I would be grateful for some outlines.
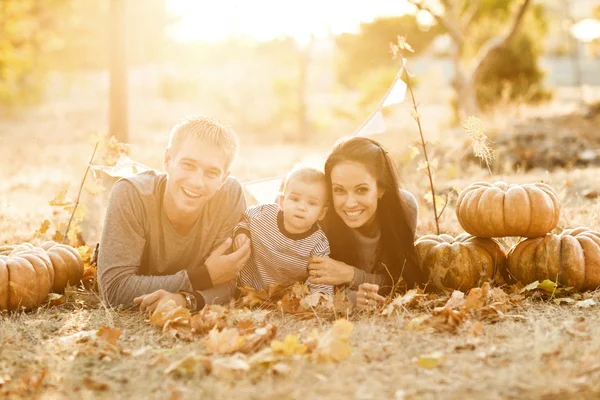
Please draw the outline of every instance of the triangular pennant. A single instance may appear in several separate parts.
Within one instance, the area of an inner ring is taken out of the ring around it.
[[[401,103],[404,101],[407,89],[407,86],[405,82],[399,78],[397,78],[394,83],[392,87],[388,92],[382,104],[382,107],[386,107],[392,105]]]
[[[112,177],[127,177],[152,169],[149,167],[134,161],[129,157],[125,155],[121,154],[118,159],[116,164],[114,166],[92,165],[89,167],[94,171],[101,171]]]
[[[378,111],[372,115],[359,129],[353,136],[367,136],[371,135],[385,132],[387,128],[381,111]]]
[[[273,177],[269,178],[261,179],[243,183],[244,188],[246,195],[248,206],[259,204],[272,203],[276,201],[282,184],[284,179],[283,177]]]

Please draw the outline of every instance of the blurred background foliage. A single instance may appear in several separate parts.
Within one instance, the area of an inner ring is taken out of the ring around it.
[[[326,131],[349,129],[364,120],[378,103],[399,70],[399,62],[391,57],[390,46],[398,35],[405,36],[415,51],[408,55],[416,86],[433,82],[432,66],[439,65],[444,83],[452,84],[451,61],[454,49],[445,28],[433,21],[424,24],[417,14],[382,17],[361,24],[357,32],[301,41],[291,37],[283,37],[263,42],[235,36],[217,43],[175,41],[167,32],[180,18],[170,14],[167,0],[126,1],[126,37],[127,61],[130,71],[130,89],[147,101],[194,102],[202,112],[227,120],[250,131],[276,133],[285,139],[305,141]],[[0,107],[9,111],[86,91],[100,96],[105,92],[109,56],[110,0],[1,0],[0,5]],[[517,35],[508,45],[497,50],[487,58],[475,80],[477,102],[482,112],[492,110],[497,104],[539,102],[550,98],[552,90],[541,62],[542,56],[560,53],[570,56],[574,49],[563,26],[565,16],[557,2],[534,2],[527,12]],[[461,0],[465,18],[464,25],[468,40],[459,57],[466,63],[473,58],[484,43],[505,30],[520,0],[480,0],[474,13],[469,14],[474,1]],[[593,59],[599,55],[596,41],[585,45],[586,57]],[[558,28],[557,41],[548,45],[548,39]],[[600,18],[600,4],[589,17]],[[458,97],[447,98],[447,104],[457,104]]]

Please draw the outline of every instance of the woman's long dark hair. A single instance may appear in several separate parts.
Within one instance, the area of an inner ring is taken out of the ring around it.
[[[351,229],[346,225],[334,209],[332,188],[331,173],[334,166],[343,161],[351,161],[361,163],[376,180],[379,189],[383,189],[384,193],[378,203],[376,214],[381,231],[382,250],[381,259],[385,264],[388,271],[376,271],[385,275],[389,280],[393,280],[385,292],[389,292],[392,287],[402,275],[409,288],[423,282],[416,255],[414,244],[415,231],[411,227],[407,219],[408,213],[404,202],[400,196],[400,185],[398,172],[393,161],[385,149],[377,142],[371,139],[362,137],[352,137],[338,142],[326,160],[324,171],[328,182],[329,202],[329,210],[323,224],[329,240],[332,258],[353,266],[357,266],[358,255],[354,236]]]

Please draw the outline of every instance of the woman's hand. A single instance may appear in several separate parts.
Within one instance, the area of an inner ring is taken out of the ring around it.
[[[375,306],[385,303],[385,298],[377,294],[379,286],[375,284],[364,283],[359,285],[356,296],[356,305],[360,307]]]
[[[133,303],[139,306],[140,311],[153,313],[161,300],[165,298],[174,300],[176,304],[182,307],[186,308],[186,301],[184,296],[180,293],[172,293],[162,289],[160,289],[152,293],[144,295],[134,298]]]
[[[313,284],[340,285],[352,282],[354,275],[354,268],[340,261],[334,260],[328,257],[310,257],[308,268],[309,270],[309,282]]]

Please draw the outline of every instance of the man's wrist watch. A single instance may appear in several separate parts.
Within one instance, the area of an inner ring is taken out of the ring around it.
[[[184,296],[186,303],[186,308],[187,308],[192,311],[196,310],[197,306],[197,302],[195,297],[191,294],[187,292],[179,292]]]

